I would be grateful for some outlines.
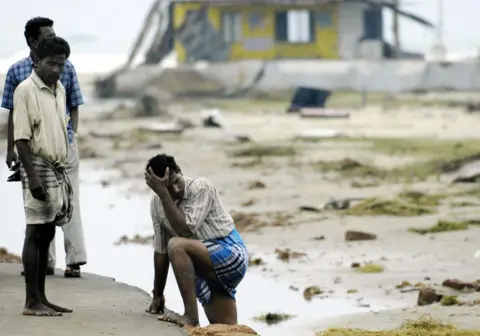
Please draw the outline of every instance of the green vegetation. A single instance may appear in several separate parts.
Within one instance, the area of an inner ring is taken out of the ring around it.
[[[258,158],[260,159],[264,157],[285,156],[295,156],[297,153],[294,147],[288,146],[272,146],[252,145],[247,147],[246,147],[232,151],[230,154],[233,157],[247,157]]]
[[[430,227],[424,228],[409,228],[408,231],[414,233],[423,234],[432,233],[436,233],[454,231],[458,231],[467,230],[470,225],[476,225],[480,224],[480,220],[470,220],[458,221],[446,220],[440,219],[436,224]]]
[[[356,329],[348,329],[344,328],[338,329],[329,329],[329,330],[316,333],[316,336],[428,336],[480,336],[480,330],[465,330],[457,329],[455,326],[435,320],[431,318],[425,317],[415,321],[409,320],[405,321],[401,328],[392,330],[376,331],[372,331]]]
[[[372,263],[367,263],[367,264],[354,268],[355,272],[360,273],[380,273],[384,272],[385,269],[384,266]]]
[[[372,198],[361,202],[348,209],[342,211],[342,214],[354,216],[379,216],[384,215],[409,217],[429,214],[433,214],[436,210],[429,207],[414,204],[398,199],[390,199]]]
[[[270,325],[277,324],[284,321],[289,320],[295,317],[296,316],[292,315],[281,313],[268,313],[260,315],[254,318],[254,320],[266,323]]]

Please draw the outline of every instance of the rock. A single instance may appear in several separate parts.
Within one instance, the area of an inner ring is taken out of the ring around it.
[[[228,325],[216,324],[212,324],[205,327],[185,328],[189,336],[236,336],[259,335],[254,330],[247,326],[243,325]]]
[[[429,305],[440,302],[444,296],[437,293],[433,289],[429,288],[421,288],[420,287],[418,296],[417,303],[420,306],[424,306]]]
[[[277,254],[277,258],[283,261],[289,261],[292,259],[296,259],[301,257],[306,256],[306,253],[300,252],[291,251],[289,248],[285,249],[277,249],[279,248],[275,249],[275,253]]]
[[[324,292],[317,286],[309,286],[304,290],[303,295],[305,299],[305,300],[310,301],[314,296],[323,294]]]
[[[257,189],[262,189],[266,188],[266,184],[261,181],[257,180],[253,181],[251,181],[248,186],[249,191],[250,190]]]
[[[377,239],[377,235],[375,234],[360,231],[349,230],[345,232],[345,240],[348,241],[356,241],[369,240],[373,240]]]
[[[460,280],[456,279],[447,279],[443,281],[442,286],[450,288],[457,290],[472,289],[476,291],[480,291],[480,286],[478,283],[470,282],[464,282]]]

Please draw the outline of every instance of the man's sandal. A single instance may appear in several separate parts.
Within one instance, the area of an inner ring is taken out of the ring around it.
[[[67,278],[80,278],[81,276],[81,274],[80,267],[71,266],[67,266],[64,272],[64,276]]]

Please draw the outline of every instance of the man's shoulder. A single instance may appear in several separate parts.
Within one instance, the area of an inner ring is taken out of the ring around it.
[[[29,76],[33,68],[32,62],[29,56],[18,61],[11,65],[8,71],[8,73],[12,74],[17,76],[17,75],[21,74],[26,77],[25,78]]]
[[[76,71],[74,66],[71,61],[67,59],[67,62],[66,60],[64,71],[67,73],[75,73]]]
[[[213,184],[207,178],[203,177],[198,177],[196,178],[187,178],[187,188],[194,193],[199,192],[205,190],[213,190],[214,188]]]
[[[32,81],[30,77],[27,77],[26,79],[20,82],[16,88],[15,93],[16,94],[25,94],[34,89],[35,89],[35,85],[33,81]]]

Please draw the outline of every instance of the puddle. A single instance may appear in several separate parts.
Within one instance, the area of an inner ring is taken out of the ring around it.
[[[118,281],[124,282],[150,292],[153,285],[153,271],[152,258],[153,250],[152,246],[130,245],[116,246],[112,244],[122,235],[130,236],[135,234],[148,235],[152,233],[151,220],[149,214],[149,196],[135,196],[129,197],[117,186],[101,187],[98,182],[103,175],[88,171],[84,164],[81,177],[82,182],[81,195],[82,212],[89,262],[83,269],[84,271],[113,277]],[[310,302],[305,301],[301,293],[289,290],[289,284],[265,278],[259,275],[249,273],[238,289],[239,323],[249,325],[262,335],[292,335],[304,329],[301,335],[308,335],[308,324],[324,318],[346,314],[366,312],[371,309],[356,306],[354,301],[330,299],[315,299]],[[2,218],[0,228],[0,246],[8,242],[7,246],[12,252],[19,253],[22,247],[24,230],[24,218],[21,199],[21,192],[19,184],[5,183],[8,172],[6,168],[0,171],[0,211]],[[279,312],[298,316],[291,320],[272,327],[253,321],[252,318],[266,312]],[[172,272],[170,273],[166,289],[168,307],[182,311],[181,298]],[[59,233],[56,241],[58,257],[57,267],[64,268],[63,234]],[[201,324],[208,323],[202,311]]]

